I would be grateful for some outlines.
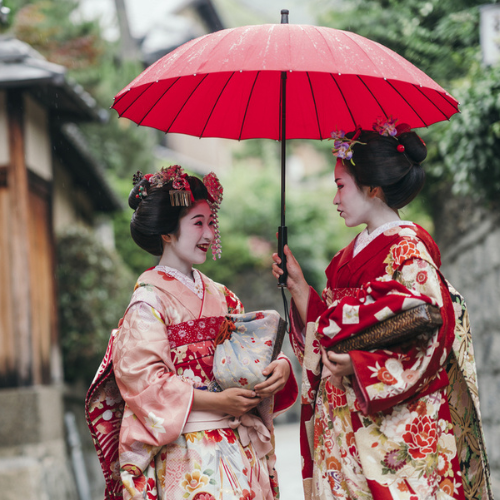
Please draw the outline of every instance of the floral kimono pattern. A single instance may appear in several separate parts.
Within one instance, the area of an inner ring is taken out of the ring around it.
[[[87,417],[107,482],[106,498],[162,500],[209,500],[218,499],[243,500],[255,498],[272,499],[279,497],[273,449],[264,456],[257,452],[252,443],[244,440],[236,426],[183,432],[190,417],[195,390],[205,390],[213,380],[212,367],[214,349],[213,342],[226,313],[243,313],[243,306],[232,292],[199,273],[204,288],[201,297],[169,274],[158,268],[144,272],[139,279],[127,311],[111,338],[107,353],[89,393],[87,403]],[[287,384],[266,409],[274,416],[284,411],[293,404],[299,391],[292,373]],[[271,443],[274,443],[271,424]]]
[[[457,292],[450,288],[439,271],[440,257],[438,248],[426,231],[411,222],[388,227],[354,256],[355,241],[336,255],[326,270],[327,284],[321,299],[311,288],[305,337],[300,319],[292,303],[292,345],[303,367],[301,434],[305,499],[397,499],[406,500],[492,498],[477,395],[476,374],[465,304]],[[393,315],[423,303],[431,303],[440,306],[443,325],[428,338],[417,338],[409,345],[369,351],[350,351],[354,375],[343,379],[344,391],[330,384],[329,372],[322,367],[319,345],[329,348],[340,340]]]

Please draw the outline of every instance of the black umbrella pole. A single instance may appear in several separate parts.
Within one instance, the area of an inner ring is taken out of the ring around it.
[[[285,288],[287,280],[286,257],[284,253],[284,247],[287,243],[287,226],[280,226],[278,229],[278,254],[280,258],[282,263],[281,262],[280,268],[285,272],[279,276],[278,283],[278,287]]]
[[[281,72],[281,94],[282,98],[281,115],[281,198],[281,225],[278,229],[278,254],[281,260],[280,266],[284,273],[278,277],[278,287],[286,288],[287,278],[288,277],[286,263],[286,257],[284,253],[284,247],[287,243],[287,228],[285,224],[285,203],[286,173],[286,83],[287,77],[286,72]]]

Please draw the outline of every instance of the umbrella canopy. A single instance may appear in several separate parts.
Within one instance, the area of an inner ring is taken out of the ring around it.
[[[278,229],[278,250],[285,273],[279,278],[279,286],[286,287],[286,263],[283,249],[287,241],[287,229],[285,225],[285,144],[287,139],[325,139],[336,129],[349,131],[359,127],[369,129],[378,117],[391,115],[414,128],[423,127],[448,118],[458,111],[458,102],[422,71],[390,49],[354,33],[323,27],[288,24],[288,10],[282,10],[282,24],[249,26],[219,31],[190,41],[158,60],[118,93],[112,108],[139,125],[153,127],[168,133],[179,133],[202,137],[215,137],[235,139],[267,138],[281,141],[281,225]]]
[[[117,94],[113,107],[119,114],[141,125],[157,128],[165,132],[175,132],[201,137],[219,137],[235,139],[264,138],[282,140],[281,114],[282,74],[286,74],[286,139],[325,139],[335,129],[352,130],[359,126],[370,129],[376,117],[392,115],[413,128],[423,127],[448,118],[458,111],[458,102],[422,71],[390,49],[354,33],[324,27],[284,24],[270,24],[227,29],[192,40],[157,61]]]

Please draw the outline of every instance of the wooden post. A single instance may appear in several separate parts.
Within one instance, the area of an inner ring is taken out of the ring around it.
[[[24,386],[33,384],[32,364],[30,282],[28,225],[29,221],[29,189],[24,150],[24,103],[22,90],[15,89],[7,91],[7,113],[9,136],[9,147],[10,159],[7,178],[7,185],[10,214],[9,219],[9,247],[11,267],[11,279],[9,284],[13,307],[13,334],[15,343],[17,386]]]

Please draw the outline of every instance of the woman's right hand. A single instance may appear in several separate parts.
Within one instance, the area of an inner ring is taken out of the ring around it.
[[[254,391],[238,388],[228,388],[217,394],[221,395],[220,404],[220,409],[229,414],[235,417],[239,417],[253,409],[261,402],[261,398],[258,397]]]
[[[286,286],[293,296],[295,290],[296,291],[304,290],[305,288],[309,289],[309,286],[304,278],[302,270],[298,262],[295,258],[292,252],[286,244],[284,247],[284,251],[286,258],[286,265],[288,274]],[[281,264],[281,260],[278,254],[274,253],[272,257],[274,262],[273,261],[272,269],[273,275],[277,278],[283,274],[283,270],[278,266]]]

